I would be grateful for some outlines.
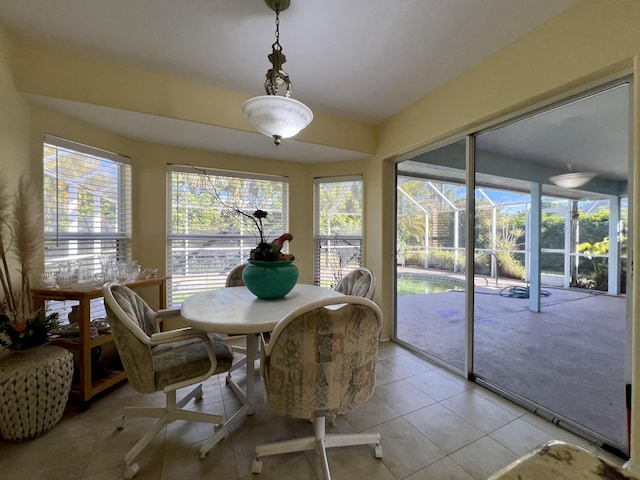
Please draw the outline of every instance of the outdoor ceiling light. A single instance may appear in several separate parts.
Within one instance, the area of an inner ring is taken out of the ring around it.
[[[306,105],[290,97],[292,86],[289,76],[281,67],[286,62],[286,58],[282,51],[282,47],[279,42],[279,13],[289,8],[290,0],[265,0],[265,2],[276,14],[275,42],[272,46],[272,53],[267,56],[273,67],[267,71],[265,83],[266,95],[258,96],[245,101],[242,106],[243,113],[247,118],[260,133],[273,138],[276,145],[281,144],[281,139],[292,137],[307,126],[313,120],[313,113]],[[284,96],[277,96],[281,87],[285,87]]]
[[[596,176],[596,173],[588,172],[577,172],[571,173],[562,174],[550,177],[549,180],[558,186],[565,188],[577,188],[585,184]]]

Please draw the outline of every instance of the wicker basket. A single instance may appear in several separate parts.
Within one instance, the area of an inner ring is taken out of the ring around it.
[[[43,346],[17,352],[0,359],[0,436],[8,441],[14,442],[34,438],[50,430],[59,422],[64,412],[69,395],[73,373],[73,356],[67,349],[53,346]]]

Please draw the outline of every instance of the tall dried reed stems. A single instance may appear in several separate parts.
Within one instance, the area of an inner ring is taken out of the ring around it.
[[[20,177],[17,190],[13,196],[9,191],[5,179],[0,179],[0,283],[2,287],[3,299],[3,310],[15,319],[24,318],[33,312],[33,305],[30,292],[31,286],[31,280],[37,272],[44,250],[43,214],[41,197],[39,192],[32,181],[24,177]]]

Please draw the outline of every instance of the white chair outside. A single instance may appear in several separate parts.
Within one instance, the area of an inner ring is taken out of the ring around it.
[[[193,330],[189,327],[160,333],[158,321],[160,317],[179,315],[179,310],[164,310],[157,313],[151,309],[141,297],[127,287],[111,282],[102,287],[107,313],[117,350],[130,383],[136,391],[145,394],[161,391],[165,392],[166,402],[164,407],[125,407],[117,429],[122,429],[126,417],[150,417],[158,419],[125,455],[125,479],[131,479],[139,472],[139,466],[133,461],[166,425],[176,420],[209,423],[215,425],[214,430],[221,438],[226,432],[223,415],[188,410],[183,408],[191,399],[201,400],[203,394],[201,382],[216,374],[228,371],[232,364],[233,354],[227,345],[216,335]],[[198,384],[180,400],[175,399],[177,389]],[[200,456],[204,457],[216,442],[207,441],[212,445],[201,447]]]
[[[346,413],[365,403],[372,395],[375,387],[376,363],[379,336],[382,323],[382,314],[378,306],[369,299],[353,296],[346,296],[312,302],[288,314],[276,327],[266,342],[265,336],[261,336],[261,360],[260,369],[264,384],[265,402],[275,412],[286,417],[312,420],[314,428],[313,436],[282,441],[256,446],[256,459],[252,463],[252,473],[262,472],[262,458],[271,455],[309,450],[316,450],[320,456],[325,480],[331,479],[326,452],[326,448],[372,444],[376,458],[382,458],[382,450],[379,433],[326,434],[325,417]],[[360,478],[354,471],[354,478]]]

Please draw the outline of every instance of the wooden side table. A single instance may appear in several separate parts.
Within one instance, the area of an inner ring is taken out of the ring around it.
[[[72,385],[71,395],[83,402],[87,402],[94,396],[108,388],[126,379],[124,370],[110,369],[107,375],[101,378],[92,378],[92,366],[91,349],[112,342],[113,338],[110,333],[102,334],[97,338],[91,339],[90,334],[90,300],[102,297],[102,287],[95,285],[80,285],[62,288],[38,288],[31,291],[35,309],[43,308],[46,300],[74,300],[79,302],[78,310],[79,336],[74,338],[58,338],[51,340],[53,344],[78,352],[78,358],[79,382]],[[150,287],[157,287],[159,309],[166,309],[166,290],[168,277],[164,276],[138,280],[124,284],[134,290]]]
[[[73,357],[70,351],[56,346],[41,346],[25,350],[17,351],[0,359],[0,434],[6,441],[18,441],[36,437],[50,430],[59,422],[64,412],[70,391],[73,373]]]

